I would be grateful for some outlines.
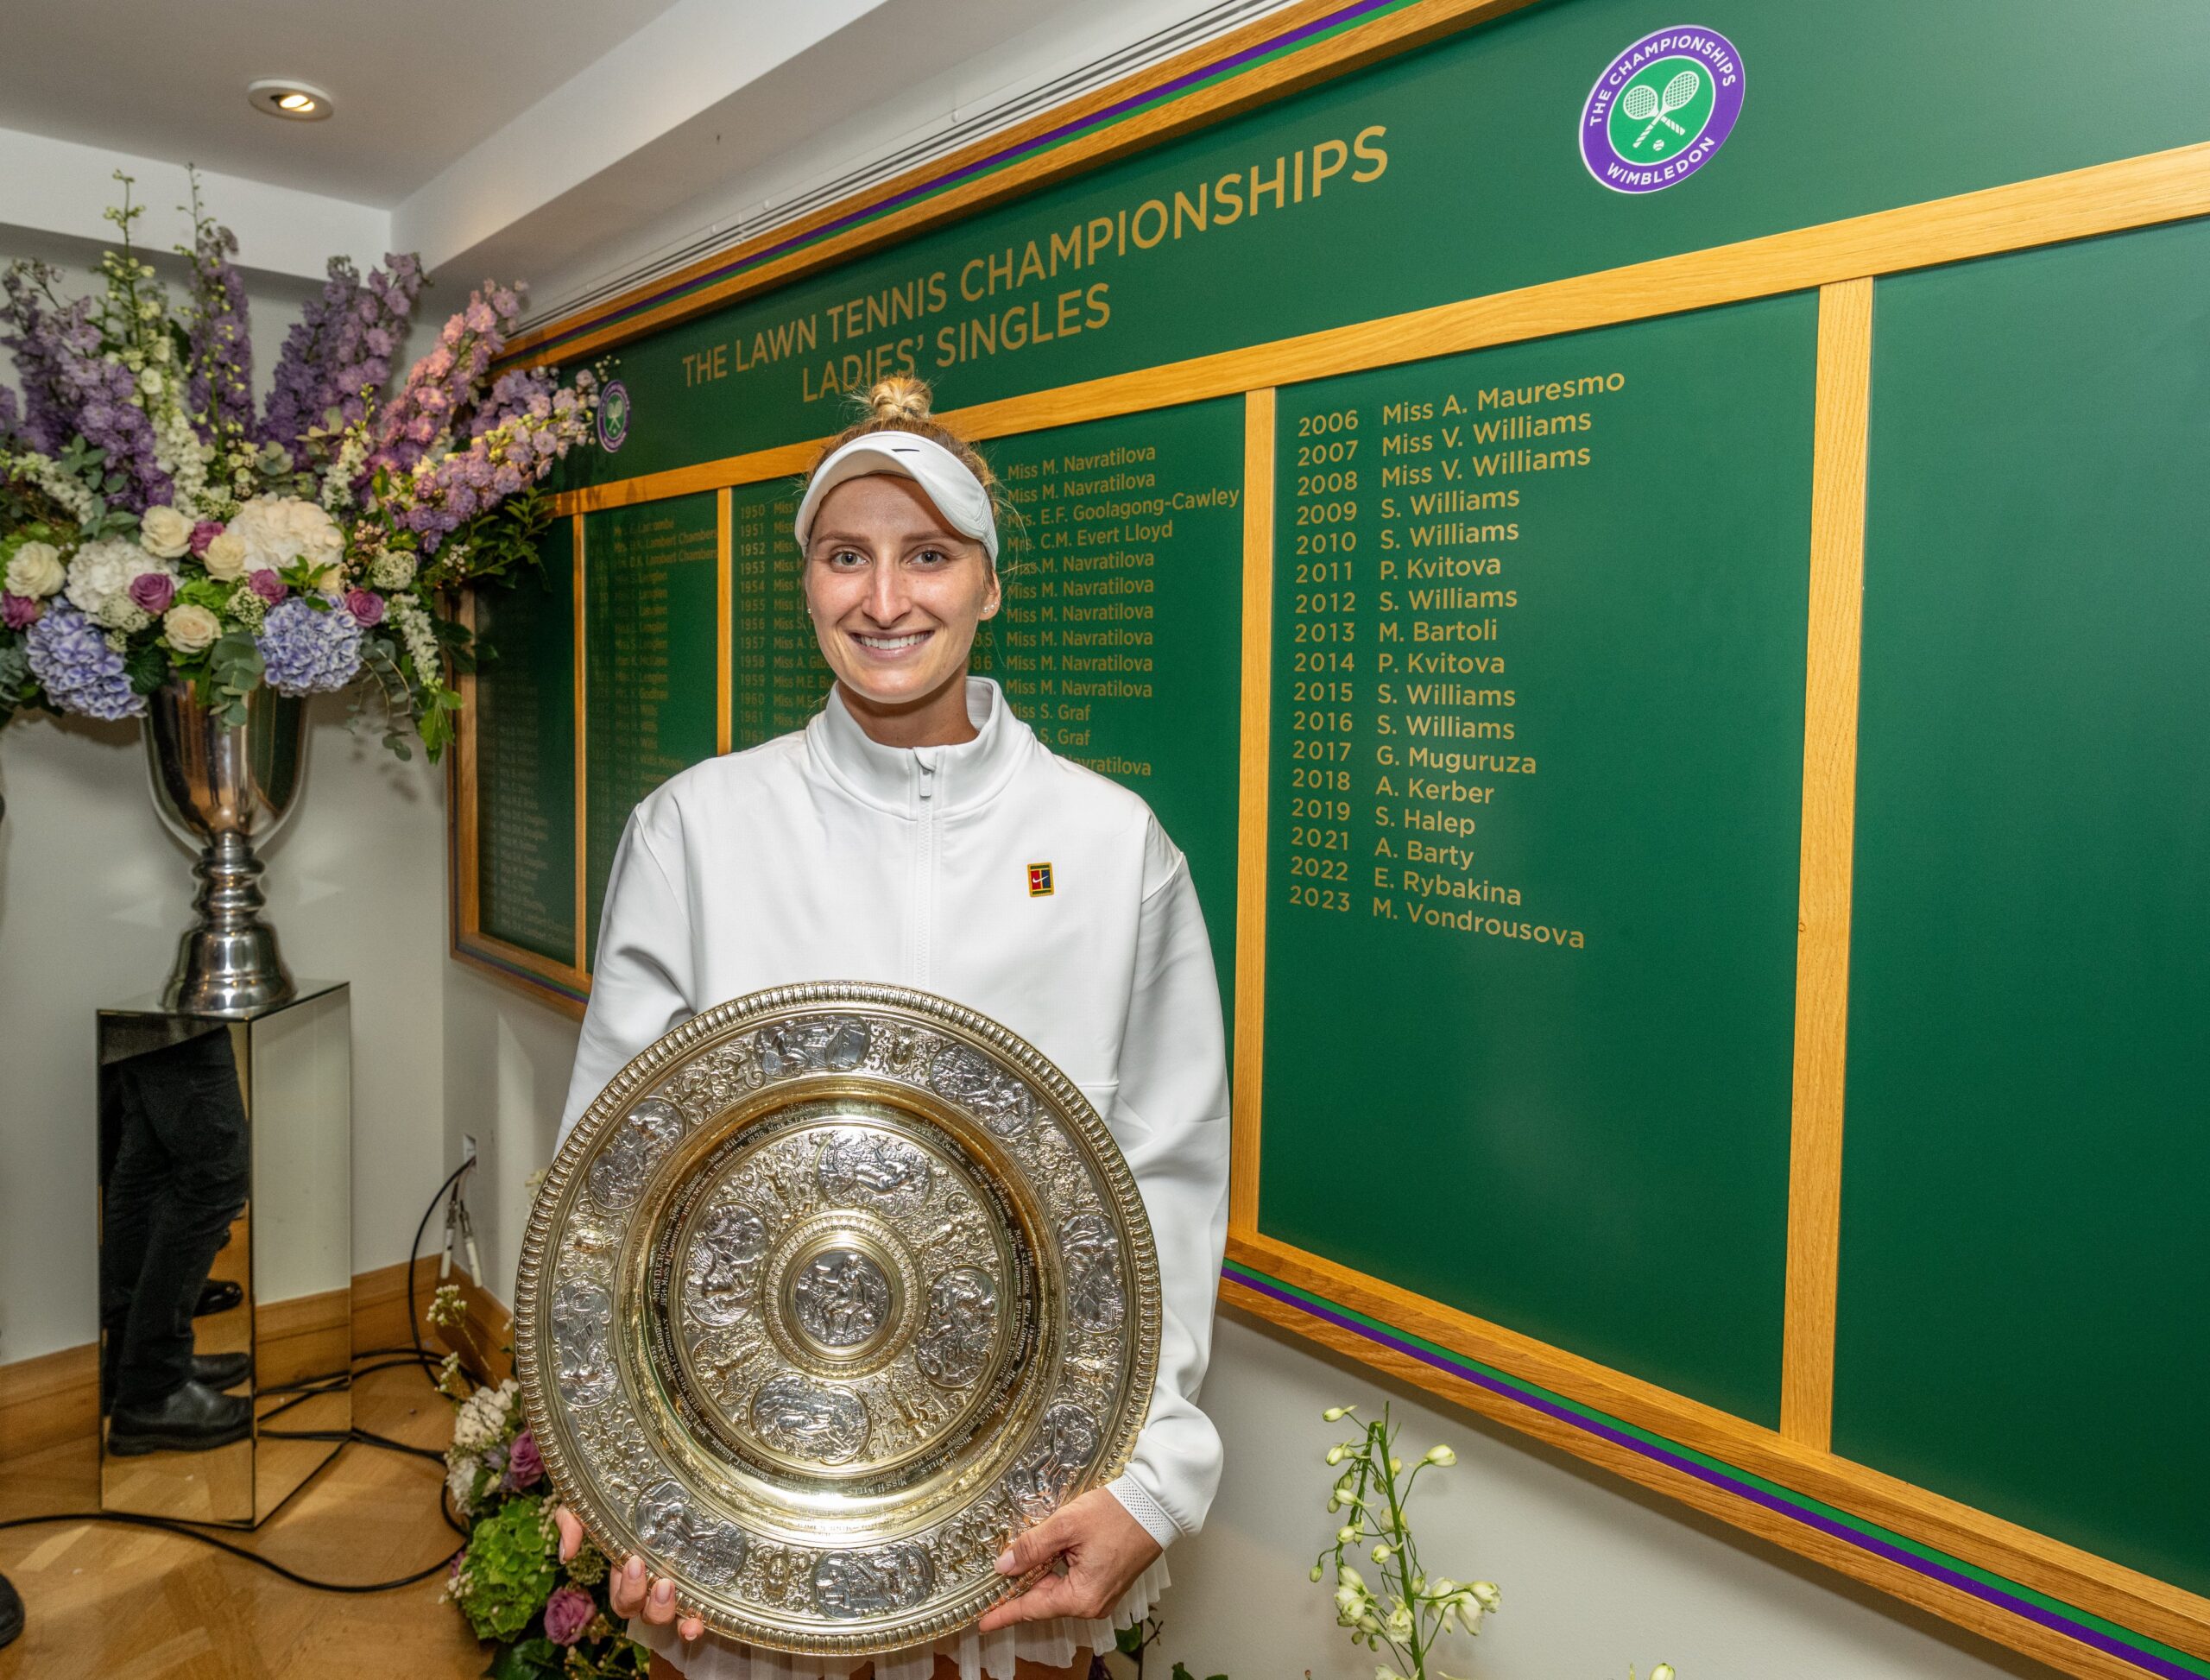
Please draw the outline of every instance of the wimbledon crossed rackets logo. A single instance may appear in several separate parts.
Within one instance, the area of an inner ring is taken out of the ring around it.
[[[631,417],[630,401],[624,384],[617,380],[609,383],[602,393],[597,420],[598,435],[602,447],[609,453],[619,450],[627,437]]]
[[[1594,177],[1607,187],[1630,194],[1656,191],[1685,179],[1708,161],[1731,132],[1742,104],[1743,80],[1739,58],[1726,38],[1707,29],[1683,26],[1654,32],[1622,52],[1597,79],[1584,106],[1582,126],[1582,157]]]

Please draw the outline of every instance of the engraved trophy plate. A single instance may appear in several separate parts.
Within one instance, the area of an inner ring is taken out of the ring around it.
[[[539,1190],[524,1241],[515,1321],[517,1380],[554,1489],[610,1557],[637,1551],[677,1583],[679,1607],[727,1636],[792,1652],[863,1655],[926,1641],[970,1622],[1007,1589],[994,1560],[1011,1536],[1121,1471],[1146,1412],[1157,1365],[1161,1311],[1155,1246],[1132,1177],[1104,1122],[1072,1083],[1032,1047],[983,1016],[927,994],[870,984],[817,984],[761,992],[699,1015],[660,1040],[616,1076],[571,1132]]]

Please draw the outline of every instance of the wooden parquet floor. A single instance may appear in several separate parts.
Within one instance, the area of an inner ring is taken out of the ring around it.
[[[0,1680],[274,1680],[382,1672],[417,1680],[463,1680],[482,1674],[487,1658],[453,1607],[438,1602],[442,1575],[389,1593],[340,1595],[303,1588],[242,1560],[178,1536],[117,1525],[73,1523],[0,1530],[0,1571],[13,1579],[28,1605],[26,1633],[0,1655]],[[223,1538],[320,1580],[368,1582],[397,1578],[450,1555],[459,1542],[439,1515],[439,1466],[357,1443],[347,1446],[258,1531],[212,1530]],[[0,1463],[0,1519],[98,1507],[97,1445],[89,1437]],[[356,1384],[357,1425],[413,1445],[442,1449],[450,1440],[451,1409],[414,1368],[369,1373]]]

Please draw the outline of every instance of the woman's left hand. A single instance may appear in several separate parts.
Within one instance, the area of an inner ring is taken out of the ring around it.
[[[985,1632],[1021,1621],[1066,1616],[1089,1620],[1104,1619],[1163,1549],[1108,1489],[1097,1488],[1084,1494],[1019,1538],[998,1557],[999,1573],[1016,1577],[1059,1557],[1064,1560],[1065,1574],[1047,1573],[1026,1592],[991,1607],[978,1625]]]

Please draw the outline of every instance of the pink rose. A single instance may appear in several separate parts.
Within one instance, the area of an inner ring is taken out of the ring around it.
[[[224,526],[220,521],[202,521],[193,526],[188,545],[189,551],[195,558],[204,558],[209,543],[224,529]]]
[[[248,582],[253,592],[265,601],[272,604],[281,601],[287,594],[287,588],[274,569],[256,569],[248,573]]]
[[[23,630],[42,616],[42,605],[38,600],[0,591],[0,624],[11,630]]]
[[[166,612],[173,601],[176,591],[177,579],[163,572],[150,572],[139,575],[129,584],[128,594],[132,602],[150,614],[157,616]]]
[[[529,1487],[543,1478],[544,1471],[542,1459],[531,1431],[525,1430],[517,1435],[508,1449],[505,1478],[508,1486],[517,1491]]]
[[[371,628],[380,623],[385,616],[385,603],[382,597],[370,590],[355,589],[346,592],[344,602],[346,608],[357,622],[365,628]]]
[[[596,1604],[589,1594],[572,1585],[564,1585],[551,1595],[543,1611],[546,1638],[562,1646],[574,1646],[597,1615]]]

